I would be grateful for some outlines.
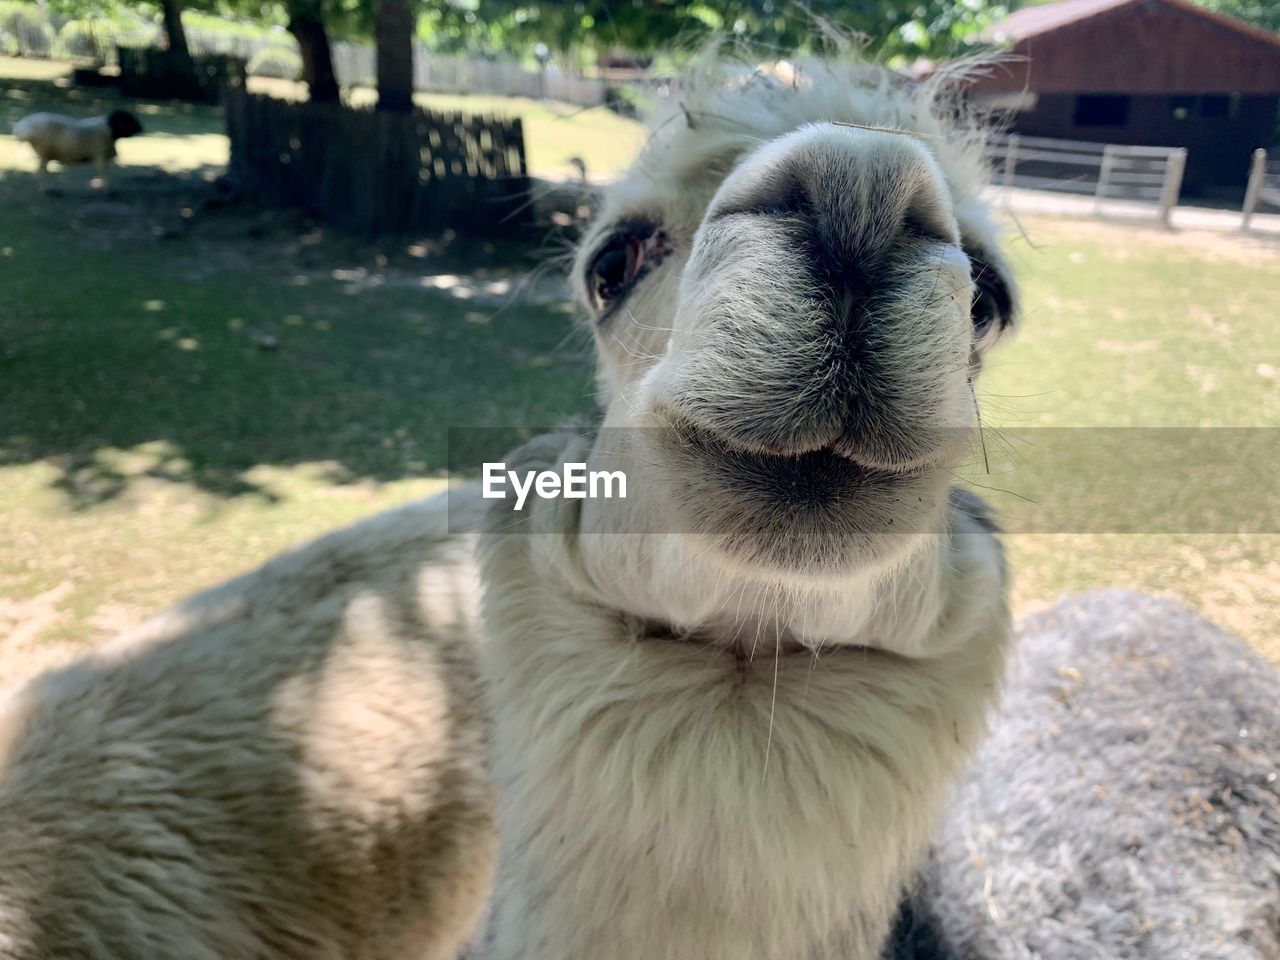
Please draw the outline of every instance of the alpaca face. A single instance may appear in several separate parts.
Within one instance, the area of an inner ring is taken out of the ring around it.
[[[578,253],[574,276],[596,338],[606,428],[630,428],[629,454],[664,491],[651,497],[731,567],[765,576],[831,582],[859,568],[894,566],[927,534],[943,530],[950,474],[969,448],[978,412],[972,382],[985,352],[1012,321],[1012,297],[991,227],[976,193],[983,176],[973,148],[955,141],[917,98],[874,73],[875,82],[846,84],[843,97],[817,89],[739,86],[665,121],[632,172],[610,193]]]

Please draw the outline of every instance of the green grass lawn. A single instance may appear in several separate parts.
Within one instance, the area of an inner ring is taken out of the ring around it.
[[[1228,234],[1172,234],[1159,229],[1072,221],[1034,220],[1025,224],[1031,242],[1015,241],[1026,306],[1025,323],[1016,340],[992,356],[981,390],[986,424],[1027,432],[1028,427],[1280,427],[1280,281],[1280,247],[1248,243]],[[1280,535],[1199,533],[1195,534],[1027,534],[1007,537],[1015,577],[1014,602],[1019,611],[1031,609],[1067,592],[1106,584],[1182,596],[1280,662]],[[1035,498],[1053,494],[1057,481],[1037,475],[1035,449],[1022,448],[1011,458],[993,449],[993,485]],[[1190,487],[1193,500],[1199,478],[1174,472],[1131,479],[1126,492],[1105,492],[1101,500],[1119,521],[1127,518],[1126,500],[1140,516],[1147,487]],[[1276,490],[1275,476],[1257,478],[1259,484]],[[1272,464],[1280,454],[1276,441],[1269,441]]]
[[[408,240],[372,245],[327,233],[294,217],[241,210],[199,211],[199,170],[214,171],[225,148],[215,110],[140,104],[155,135],[125,143],[116,198],[97,196],[69,180],[66,197],[39,196],[28,160],[8,137],[0,137],[0,513],[0,653],[35,656],[63,641],[94,642],[194,589],[244,570],[294,542],[439,488],[444,482],[445,428],[470,424],[545,424],[591,409],[588,346],[565,309],[552,305],[497,306],[424,286],[424,274],[470,272],[478,262],[500,279],[511,252]],[[993,426],[1280,426],[1280,283],[1275,282],[1280,252],[1223,235],[1179,234],[1099,223],[1038,220],[1024,224],[1035,246],[1016,240],[1027,310],[1020,337],[992,357],[983,384],[985,417]],[[1116,584],[1181,595],[1280,662],[1280,537],[1239,535],[1025,535],[1009,536],[1017,609],[1027,611],[1069,590]],[[28,110],[71,105],[86,113],[108,104],[33,75],[0,82],[0,127]],[[530,121],[530,149],[584,155],[592,137],[567,132],[547,148]],[[991,484],[1037,495],[1035,470],[1009,476],[997,454]],[[469,293],[465,276],[451,292]]]
[[[0,450],[0,649],[28,650],[60,640],[94,641],[187,592],[227,576],[316,533],[438,489],[446,482],[446,428],[469,425],[552,424],[589,407],[592,391],[584,335],[564,308],[466,300],[474,275],[501,283],[521,278],[531,262],[501,248],[409,238],[377,245],[327,233],[292,214],[250,210],[200,211],[208,192],[196,171],[213,175],[226,155],[217,110],[169,104],[130,103],[144,118],[149,135],[122,144],[115,197],[90,190],[83,169],[54,173],[64,196],[39,195],[27,147],[0,136]],[[48,63],[0,84],[0,127],[37,108],[94,114],[119,103],[51,83]],[[433,289],[423,277],[444,273]]]
[[[441,487],[446,465],[446,427],[467,425],[552,424],[586,407],[591,389],[581,340],[562,308],[477,305],[381,272],[385,283],[367,282],[364,262],[316,265],[313,253],[294,254],[270,237],[158,239],[117,222],[135,212],[121,204],[37,197],[28,178],[0,178],[0,234],[6,305],[0,313],[0,509],[8,533],[0,542],[0,594],[14,604],[71,585],[50,638],[84,636],[105,610],[143,611],[244,567],[306,536]]]

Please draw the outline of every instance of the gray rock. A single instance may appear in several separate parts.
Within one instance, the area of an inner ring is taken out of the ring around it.
[[[905,911],[889,956],[997,960],[1181,960],[1280,958],[1280,673],[1238,640],[1175,601],[1108,589],[1069,599],[1023,623],[1002,711],[941,829],[935,850]]]

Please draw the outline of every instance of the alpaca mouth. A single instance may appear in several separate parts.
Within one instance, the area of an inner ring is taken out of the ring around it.
[[[903,534],[938,532],[945,498],[947,471],[935,461],[910,468],[885,468],[860,461],[835,442],[804,450],[749,449],[716,431],[684,417],[667,415],[664,429],[652,432],[649,454],[660,464],[667,523],[677,530],[707,537],[706,544],[732,562],[751,569],[786,575],[838,576],[861,565],[881,562],[905,550]]]
[[[753,448],[682,416],[667,414],[666,419],[666,443],[669,449],[679,450],[678,459],[689,465],[695,464],[718,479],[726,489],[759,497],[794,508],[840,509],[848,506],[870,493],[922,476],[927,470],[920,467],[890,467],[868,463],[837,439],[809,446],[786,448],[776,445]]]

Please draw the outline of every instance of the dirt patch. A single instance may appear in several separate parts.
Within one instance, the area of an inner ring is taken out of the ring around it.
[[[26,600],[14,600],[0,597],[0,688],[25,679],[47,669],[62,665],[87,648],[85,644],[69,642],[50,642],[42,640],[43,634],[70,618],[61,608],[62,603],[74,592],[72,581],[65,581]]]

